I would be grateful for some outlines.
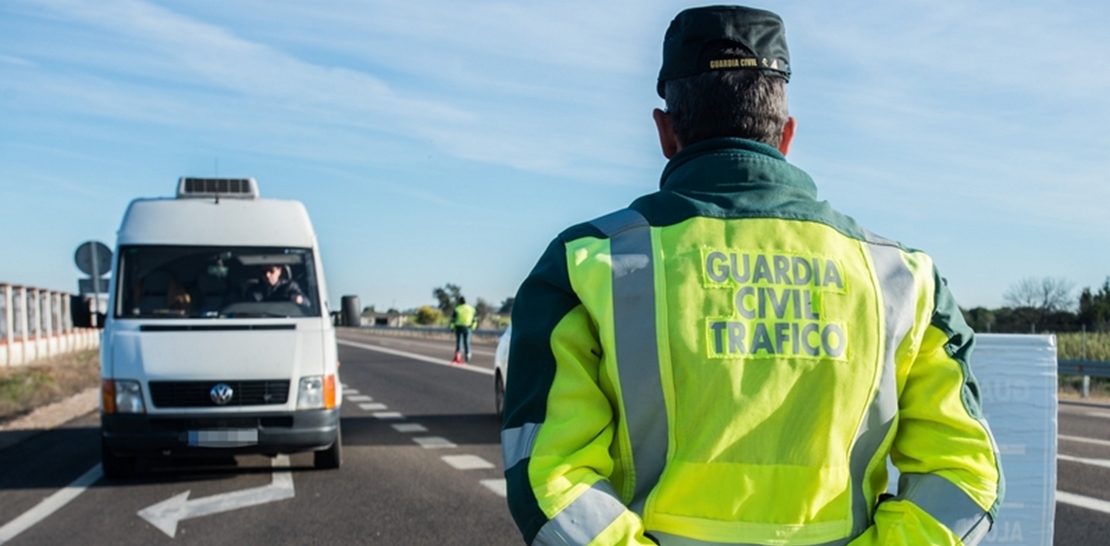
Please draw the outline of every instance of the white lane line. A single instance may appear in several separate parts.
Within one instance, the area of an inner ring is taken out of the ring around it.
[[[396,424],[390,425],[399,432],[405,433],[420,432],[428,432],[428,429],[422,425],[414,423],[404,423],[400,424]]]
[[[1110,441],[1101,440],[1082,437],[1071,436],[1065,435],[1058,435],[1058,439],[1076,442],[1087,443],[1098,445],[1106,446],[1110,447]]]
[[[493,464],[475,455],[450,455],[441,457],[445,462],[456,469],[462,470],[479,469],[487,469],[496,467]]]
[[[1102,459],[1096,459],[1076,457],[1061,454],[1058,454],[1056,459],[1060,460],[1072,462],[1107,468],[1110,468],[1110,460]]]
[[[342,392],[344,396],[358,395],[359,394],[359,390],[350,388],[344,388]]]
[[[1110,412],[1087,412],[1086,415],[1091,416],[1103,418],[1110,418]]]
[[[404,415],[398,412],[376,412],[372,414],[373,417],[384,420],[403,419],[405,418]]]
[[[350,396],[346,396],[346,400],[354,402],[369,402],[373,400],[372,397],[365,395],[352,395]]]
[[[422,447],[427,449],[446,448],[452,448],[457,447],[457,445],[442,437],[415,437],[411,439]]]
[[[1061,491],[1056,491],[1056,499],[1058,503],[1061,502],[1079,507],[1110,514],[1110,502],[1104,500],[1092,498]]]
[[[380,403],[363,403],[358,406],[363,410],[368,410],[366,411],[375,410],[383,410],[387,409],[387,405]]]
[[[430,363],[488,375],[494,375],[494,370],[466,364],[453,364],[448,360],[440,359],[403,351],[377,346],[354,342],[340,339],[337,343],[343,345],[400,356]]]
[[[480,480],[480,484],[489,489],[499,496],[503,497],[507,497],[506,484],[506,479],[488,479],[486,480]]]
[[[103,476],[101,464],[97,464],[64,488],[56,492],[42,501],[37,505],[0,528],[0,545],[5,543],[49,516],[73,500]]]

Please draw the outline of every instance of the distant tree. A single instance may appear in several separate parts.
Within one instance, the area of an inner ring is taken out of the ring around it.
[[[414,320],[417,324],[424,325],[429,325],[437,323],[442,318],[442,313],[438,310],[431,307],[431,306],[426,305],[417,309]]]
[[[375,313],[375,306],[373,305],[368,305],[363,308],[363,314],[366,314]]]
[[[1071,307],[1072,299],[1073,283],[1064,278],[1042,277],[1044,278],[1027,277],[1010,286],[1004,295],[1004,299],[1014,307],[1021,308],[1032,308],[1044,315],[1066,310]]]
[[[451,313],[458,304],[459,299],[462,297],[461,288],[457,285],[448,283],[443,287],[438,287],[433,290],[433,296],[437,301],[437,307],[445,315]]]
[[[493,312],[493,308],[490,303],[479,297],[475,305],[477,321],[480,324],[486,320]]]
[[[1093,331],[1105,331],[1110,329],[1110,277],[1096,293],[1092,293],[1091,288],[1084,288],[1080,295],[1078,305],[1079,322]]]
[[[992,332],[996,319],[995,313],[989,309],[981,307],[977,307],[969,310],[961,310],[964,316],[965,320],[972,329],[977,332]]]
[[[514,301],[514,297],[508,297],[502,302],[500,307],[497,312],[506,315],[511,314]]]

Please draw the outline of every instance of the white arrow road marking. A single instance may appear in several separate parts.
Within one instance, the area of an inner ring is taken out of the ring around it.
[[[292,476],[288,469],[280,472],[274,471],[272,483],[268,485],[196,499],[188,500],[190,490],[148,507],[138,512],[140,516],[171,537],[175,537],[177,526],[179,521],[262,504],[294,497],[294,486]],[[287,455],[278,455],[273,460],[273,467],[288,468],[290,463]]]
[[[82,493],[92,484],[103,476],[101,464],[97,464],[69,485],[51,495],[29,510],[0,528],[0,545],[5,543],[36,524],[67,504]]]

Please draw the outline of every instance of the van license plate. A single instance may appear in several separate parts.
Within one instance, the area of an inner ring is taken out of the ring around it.
[[[188,431],[188,445],[192,447],[213,447],[222,448],[254,445],[258,444],[258,431],[254,429],[222,429],[218,430],[208,430]]]

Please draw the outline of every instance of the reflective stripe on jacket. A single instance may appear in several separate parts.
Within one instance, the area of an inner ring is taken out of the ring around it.
[[[686,148],[667,164],[661,191],[642,197],[626,209],[567,230],[551,245],[516,295],[510,353],[511,375],[531,378],[508,385],[502,436],[510,510],[530,544],[782,544],[975,544],[987,532],[999,503],[1002,479],[993,439],[980,414],[979,390],[968,365],[974,337],[928,255],[871,234],[816,199],[814,183],[768,146],[737,139],[715,139]],[[887,486],[887,455],[902,473],[896,497],[878,503]]]

